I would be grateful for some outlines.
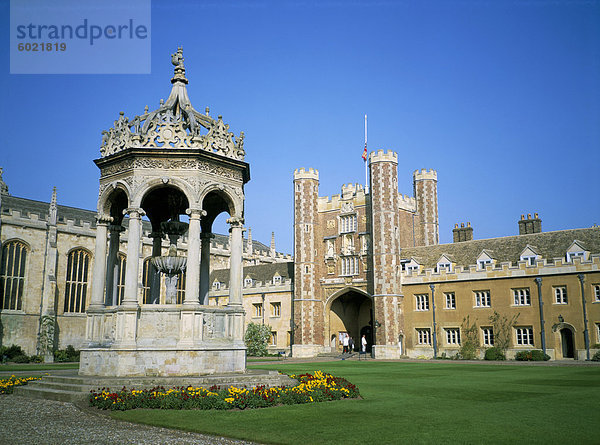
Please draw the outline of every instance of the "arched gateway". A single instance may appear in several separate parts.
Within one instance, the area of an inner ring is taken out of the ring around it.
[[[370,352],[373,341],[372,335],[373,331],[372,326],[372,298],[366,293],[358,288],[348,287],[335,293],[327,300],[326,307],[326,311],[328,318],[328,330],[331,346],[341,351],[340,339],[342,334],[347,334],[354,340],[355,350],[359,351],[363,334],[367,341],[367,351]]]
[[[245,371],[245,348],[243,340],[244,314],[242,307],[242,237],[244,209],[244,184],[249,181],[249,165],[244,161],[243,132],[236,138],[220,116],[216,119],[196,111],[188,99],[182,49],[171,57],[175,67],[171,93],[158,109],[145,112],[130,121],[121,113],[113,128],[103,133],[100,159],[95,161],[101,172],[91,303],[87,311],[87,347],[81,353],[80,375],[105,376],[179,376]],[[208,306],[210,243],[213,221],[222,212],[228,212],[231,236],[230,285],[229,303],[227,307]],[[145,215],[152,226],[153,256],[145,285],[147,297],[143,299],[140,290],[142,219]],[[185,290],[182,303],[172,298],[177,289],[177,277],[185,270]],[[128,227],[126,260],[117,256],[124,222]],[[119,266],[124,268],[124,287],[117,299],[115,282],[121,272]],[[168,277],[167,296],[160,296],[160,272]],[[179,248],[184,248],[185,255],[178,255]]]

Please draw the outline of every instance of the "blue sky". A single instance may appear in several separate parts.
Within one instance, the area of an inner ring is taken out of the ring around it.
[[[361,157],[364,140],[364,113],[368,114],[369,150],[390,149],[399,153],[399,190],[412,196],[412,171],[428,167],[438,170],[440,242],[451,242],[453,223],[471,221],[477,239],[517,234],[520,214],[539,212],[544,231],[600,225],[598,170],[600,158],[600,1],[390,1],[338,2],[154,1],[152,5],[151,75],[11,75],[9,65],[9,2],[1,2],[2,69],[0,73],[2,134],[0,160],[11,195],[47,201],[56,185],[60,204],[95,210],[99,173],[92,160],[100,156],[101,130],[108,129],[121,111],[131,118],[148,106],[153,109],[169,95],[172,70],[170,54],[183,45],[191,102],[198,111],[210,106],[212,116],[221,115],[236,134],[243,130],[252,179],[246,186],[246,222],[252,229],[254,239],[268,243],[274,230],[278,251],[293,252],[293,169],[312,166],[320,171],[320,196],[337,194],[344,183],[364,182],[364,165]]]

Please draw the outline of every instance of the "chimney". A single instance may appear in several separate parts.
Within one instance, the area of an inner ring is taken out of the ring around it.
[[[249,255],[253,255],[253,244],[251,228],[248,228],[247,248],[247,254]]]
[[[519,229],[519,235],[532,234],[537,233],[541,233],[542,231],[541,223],[541,219],[539,218],[538,213],[534,213],[534,217],[532,218],[531,214],[527,214],[527,219],[524,214],[521,215],[521,219],[518,221]]]
[[[470,222],[467,222],[467,226],[463,223],[460,224],[460,228],[458,224],[455,224],[455,228],[453,230],[453,242],[455,243],[460,242],[469,241],[473,240],[473,229],[471,226]]]
[[[270,250],[270,256],[273,258],[275,258],[276,254],[275,245],[275,236],[274,232],[272,232]]]

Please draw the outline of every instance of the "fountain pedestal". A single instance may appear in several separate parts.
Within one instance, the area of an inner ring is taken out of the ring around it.
[[[214,374],[244,372],[246,363],[246,349],[243,339],[244,310],[238,308],[206,306],[183,307],[182,305],[146,305],[138,308],[133,318],[123,319],[117,309],[104,309],[90,314],[89,333],[92,340],[89,347],[81,352],[79,375],[114,376],[188,376]],[[130,342],[124,342],[120,334],[130,329],[124,329],[123,322],[134,323],[133,329],[137,336]]]
[[[244,311],[240,308],[205,306],[198,304],[176,304],[178,275],[186,269],[187,257],[177,256],[176,239],[185,232],[187,224],[174,221],[161,224],[161,228],[169,236],[171,243],[168,255],[152,257],[152,264],[165,276],[166,288],[165,304],[160,304],[88,310],[88,337],[91,343],[81,354],[79,375],[96,376],[157,376],[161,377],[215,374],[245,372],[246,350],[243,338]],[[193,300],[198,301],[198,296]]]

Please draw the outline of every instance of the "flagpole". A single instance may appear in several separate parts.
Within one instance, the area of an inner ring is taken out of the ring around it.
[[[368,165],[366,157],[364,161],[365,165],[365,193],[367,194],[369,193],[368,176]],[[364,126],[365,140],[365,150],[367,150],[367,116],[365,113],[365,122]]]

